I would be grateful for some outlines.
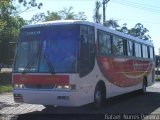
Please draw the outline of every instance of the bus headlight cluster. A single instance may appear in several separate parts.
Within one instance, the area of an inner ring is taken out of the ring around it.
[[[75,90],[76,89],[76,85],[56,85],[56,89],[59,90]]]
[[[24,88],[24,84],[14,84],[14,88],[17,89],[19,89]]]

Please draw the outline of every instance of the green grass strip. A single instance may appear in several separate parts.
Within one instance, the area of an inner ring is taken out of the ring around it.
[[[9,92],[11,92],[13,89],[12,85],[4,85],[6,86],[0,85],[0,93]]]

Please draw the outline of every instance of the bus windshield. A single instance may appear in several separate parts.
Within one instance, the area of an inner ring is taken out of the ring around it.
[[[79,27],[76,25],[56,25],[52,26],[45,26],[37,28],[38,27],[26,28],[22,29],[20,35],[20,39],[18,45],[15,64],[14,68],[14,72],[44,72],[49,73],[47,72],[58,73],[73,73],[77,72],[77,61],[78,51]]]

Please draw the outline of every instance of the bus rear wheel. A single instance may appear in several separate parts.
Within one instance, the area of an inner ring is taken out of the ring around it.
[[[143,82],[142,87],[141,93],[144,94],[148,91],[146,91],[147,84],[147,80],[144,78]]]

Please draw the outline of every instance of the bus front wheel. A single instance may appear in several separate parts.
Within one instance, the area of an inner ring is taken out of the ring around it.
[[[101,86],[99,85],[97,85],[95,89],[94,98],[94,106],[97,108],[99,108],[103,106],[105,102],[105,95],[103,90]]]

